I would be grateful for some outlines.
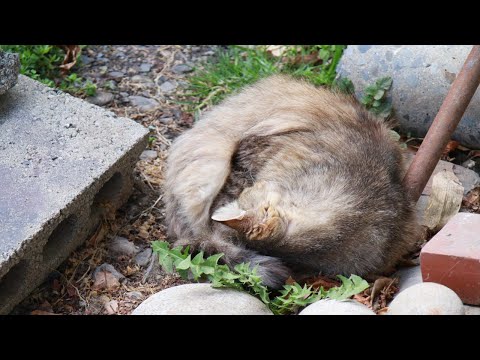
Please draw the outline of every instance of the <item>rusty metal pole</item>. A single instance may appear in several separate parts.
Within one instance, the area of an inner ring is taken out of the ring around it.
[[[442,153],[450,139],[480,83],[480,45],[474,45],[471,50],[461,70],[454,81],[441,107],[428,131],[403,180],[403,182],[412,200],[417,201],[441,157]]]

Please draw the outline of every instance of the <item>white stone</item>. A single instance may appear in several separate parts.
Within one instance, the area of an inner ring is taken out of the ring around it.
[[[431,282],[418,283],[399,293],[390,304],[387,314],[390,315],[463,315],[465,312],[462,301],[454,291],[443,285]]]
[[[465,315],[480,315],[480,306],[474,306],[464,305]]]
[[[340,301],[328,299],[320,300],[308,306],[298,314],[301,315],[377,315],[367,307],[354,300],[346,300]]]
[[[246,293],[232,289],[223,289],[212,288],[211,284],[207,283],[200,284],[188,284],[172,287],[161,291],[151,296],[140,304],[132,313],[132,315],[272,315],[272,313],[265,304],[258,299]]]

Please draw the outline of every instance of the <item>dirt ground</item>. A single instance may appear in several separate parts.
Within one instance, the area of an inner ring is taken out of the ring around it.
[[[181,102],[186,83],[185,79],[195,67],[200,67],[215,55],[216,46],[130,46],[89,46],[83,50],[78,74],[97,84],[97,95],[86,100],[113,111],[120,116],[129,117],[151,130],[151,140],[146,157],[137,163],[134,171],[135,183],[134,191],[127,204],[101,225],[86,243],[76,251],[39,287],[11,313],[16,314],[128,314],[142,301],[150,295],[163,289],[185,282],[177,276],[166,274],[159,269],[158,262],[149,254],[151,241],[165,239],[164,208],[162,196],[163,171],[168,148],[175,137],[193,125],[193,115],[182,110]],[[136,245],[125,249],[113,246],[111,241],[117,237],[121,237]],[[104,266],[98,269],[101,264],[110,264],[118,272],[116,278],[109,278]],[[143,260],[134,256],[143,253]]]

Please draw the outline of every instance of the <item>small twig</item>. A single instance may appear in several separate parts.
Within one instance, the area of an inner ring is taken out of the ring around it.
[[[91,267],[92,266],[88,265],[88,268],[87,271],[80,277],[81,278],[77,280],[77,283],[80,283],[81,279],[82,281],[88,273],[90,271]]]
[[[155,78],[155,82],[156,84],[158,80],[164,73],[164,72],[170,68],[175,59],[175,56],[179,50],[177,49],[175,49],[171,54],[167,61],[164,65],[162,69],[157,75]]]
[[[149,186],[153,192],[154,191],[155,191],[154,187],[152,185],[146,175],[142,172],[140,173],[146,181]]]
[[[144,276],[142,278],[141,283],[144,284],[145,284],[151,274],[153,269],[156,262],[158,262],[158,254],[154,252],[152,255],[149,266],[148,267],[145,272]]]
[[[75,290],[79,298],[85,302],[88,306],[88,301],[84,298],[81,296],[80,292],[76,286],[74,285],[73,284],[66,276],[56,269],[53,269],[54,272],[56,272],[67,281],[67,284],[71,285]]]
[[[216,95],[220,92],[226,90],[222,87],[218,87],[218,88],[211,92],[210,93],[200,104],[195,107],[195,110],[201,110],[203,107],[208,106],[208,102]]]
[[[149,207],[141,212],[137,215],[133,217],[130,221],[135,220],[144,215],[148,214],[152,209],[156,209],[155,207],[158,203],[163,197],[163,194],[161,194],[154,203],[154,204]]]
[[[161,194],[150,208],[151,209],[153,209],[163,197],[163,194]]]
[[[158,126],[156,126],[157,140],[158,140],[164,144],[168,146],[171,146],[171,141],[166,138],[165,137],[164,135],[160,133]]]

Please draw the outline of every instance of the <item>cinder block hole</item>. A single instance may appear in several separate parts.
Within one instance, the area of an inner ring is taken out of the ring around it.
[[[99,204],[103,202],[110,202],[114,201],[121,192],[123,185],[123,177],[121,173],[117,172],[106,182],[96,195],[94,199],[93,203]]]
[[[93,216],[97,216],[103,212],[102,210],[108,210],[111,205],[115,206],[122,191],[123,187],[123,177],[121,173],[117,172],[105,183],[96,195],[93,201],[91,208],[91,213]]]
[[[3,276],[0,280],[0,304],[2,303],[2,299],[5,299],[13,295],[25,286],[25,277],[27,273],[28,267],[26,260],[21,260],[19,263],[12,267],[8,273]]]
[[[43,249],[43,256],[45,260],[55,257],[58,252],[71,242],[74,234],[77,222],[77,217],[74,215],[70,215],[59,224],[52,233]]]

